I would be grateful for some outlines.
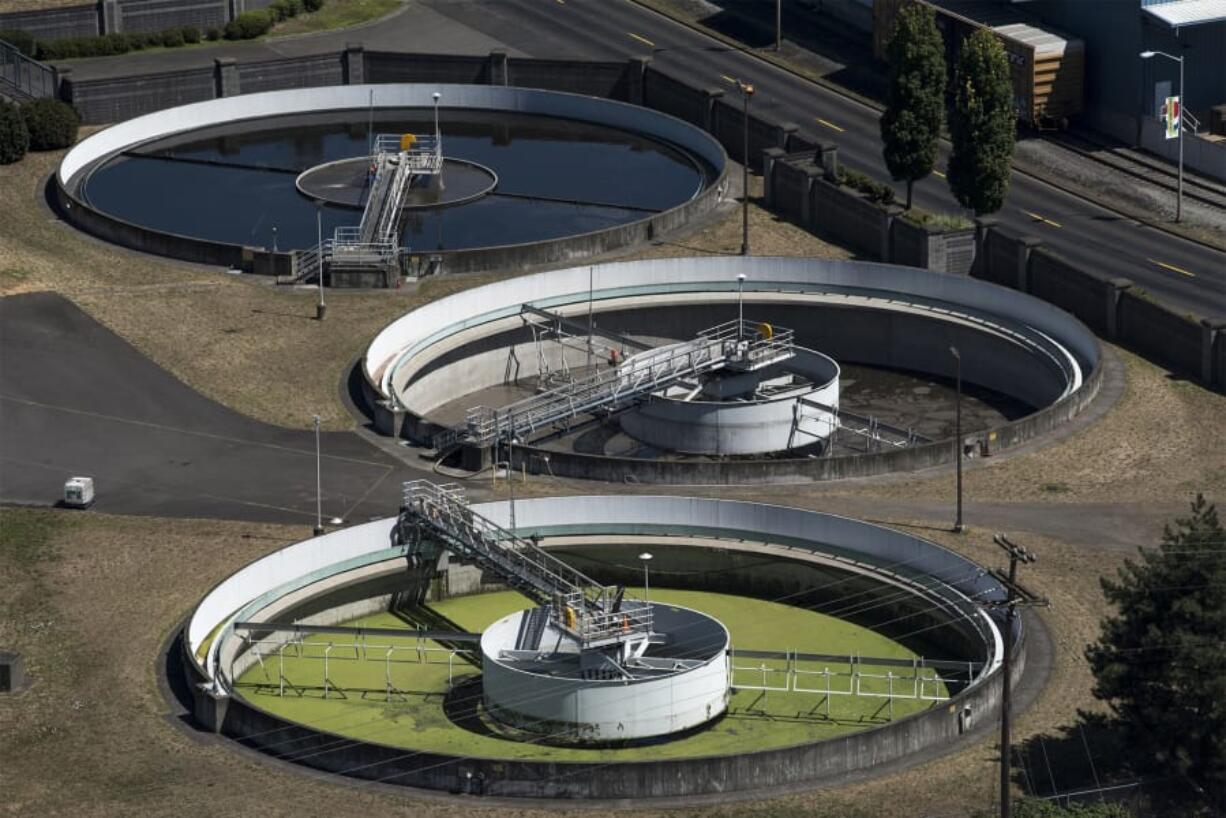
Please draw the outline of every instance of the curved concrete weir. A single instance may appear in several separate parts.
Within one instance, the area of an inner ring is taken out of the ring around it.
[[[782,506],[701,498],[620,495],[542,498],[490,503],[471,505],[473,512],[503,527],[515,520],[514,535],[537,538],[543,547],[573,550],[578,539],[652,541],[695,553],[741,548],[838,572],[887,604],[889,621],[905,618],[907,630],[941,635],[938,647],[965,664],[963,682],[940,704],[859,732],[773,749],[742,748],[716,755],[587,761],[480,758],[396,747],[332,732],[330,725],[290,721],[263,708],[234,683],[258,659],[246,634],[257,633],[265,651],[277,652],[269,640],[293,641],[292,631],[263,623],[336,624],[377,609],[380,602],[362,593],[363,583],[385,595],[407,581],[409,544],[397,544],[394,518],[379,520],[290,545],[253,562],[216,586],[198,605],[185,628],[182,659],[197,689],[195,717],[208,727],[246,744],[328,772],[454,793],[467,775],[481,775],[486,795],[506,797],[579,798],[674,797],[817,783],[934,748],[957,737],[975,721],[988,721],[999,706],[1004,643],[999,612],[983,604],[1004,599],[1004,590],[993,576],[967,558],[911,534],[839,516]],[[683,683],[698,707],[680,710],[683,726],[709,718],[705,703],[717,701],[725,676],[727,631],[711,619],[705,627],[685,631],[697,646],[691,671],[660,678],[652,684],[667,701]],[[546,706],[555,691],[574,698],[567,685],[535,684],[528,674],[516,671],[506,679],[506,662],[485,663],[499,694],[538,720],[557,718]],[[515,640],[518,619],[497,620],[481,638],[491,649]],[[1027,638],[1020,620],[1013,622],[1014,672],[1025,673]],[[593,705],[623,689],[619,684],[594,693]],[[345,603],[329,608],[328,597]]]
[[[580,341],[589,321],[608,337],[660,338],[657,344],[694,336],[737,313],[738,297],[747,316],[794,328],[796,348],[820,352],[842,365],[853,364],[952,380],[956,364],[950,348],[960,350],[962,380],[1032,408],[1026,416],[977,432],[966,444],[990,452],[1029,440],[1077,414],[1097,393],[1101,374],[1099,341],[1078,320],[1043,301],[982,281],[884,264],[789,258],[686,258],[627,262],[552,271],[473,288],[413,310],[384,329],[371,343],[361,365],[377,428],[429,447],[448,424],[435,419],[440,409],[480,390],[527,382],[575,364],[577,355],[561,345],[542,351],[524,321],[529,309],[571,322]],[[530,470],[607,480],[677,483],[764,482],[827,479],[915,469],[952,462],[953,446],[939,441],[846,456],[747,459],[743,456],[783,449],[765,435],[739,448],[719,440],[719,413],[706,425],[678,432],[687,422],[703,416],[703,406],[678,409],[679,400],[655,400],[623,416],[628,433],[682,450],[743,455],[739,459],[657,460],[547,450],[516,442],[514,457]],[[812,403],[837,408],[837,393]],[[769,404],[755,404],[753,410],[769,412]],[[738,296],[739,275],[745,276],[742,295]]]

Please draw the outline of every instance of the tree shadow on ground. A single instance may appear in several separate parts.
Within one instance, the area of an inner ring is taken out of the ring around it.
[[[1038,734],[1014,745],[1013,780],[1028,796],[1052,801],[1062,806],[1114,803],[1122,805],[1136,816],[1172,818],[1205,814],[1186,782],[1160,776],[1129,741],[1119,720],[1107,715],[1079,711],[1077,720],[1052,732]]]
[[[885,69],[873,58],[871,35],[842,22],[828,14],[791,3],[784,3],[782,17],[786,54],[799,58],[830,81],[861,95],[876,100],[884,99],[886,88]],[[773,48],[775,40],[775,3],[757,0],[709,0],[709,4],[719,7],[719,11],[701,18],[698,22],[753,49]]]

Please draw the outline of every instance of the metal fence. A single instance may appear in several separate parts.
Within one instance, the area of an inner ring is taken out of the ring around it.
[[[0,40],[0,87],[6,91],[15,91],[18,95],[36,98],[54,98],[56,94],[56,79],[54,69],[24,55],[10,43]]]

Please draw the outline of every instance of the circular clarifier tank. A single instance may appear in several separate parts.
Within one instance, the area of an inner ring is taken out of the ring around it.
[[[722,151],[712,150],[699,130],[654,112],[604,100],[513,89],[483,89],[520,92],[507,105],[540,95],[562,99],[552,110],[573,112],[571,116],[521,109],[552,106],[518,105],[521,110],[490,110],[500,99],[485,99],[485,106],[470,107],[444,86],[444,105],[439,112],[444,166],[440,181],[408,191],[400,243],[411,252],[452,252],[553,241],[609,230],[645,220],[695,201],[723,174]],[[199,253],[177,253],[175,239],[286,252],[310,248],[337,228],[357,226],[373,179],[371,156],[375,135],[434,133],[434,110],[428,105],[383,106],[370,110],[343,108],[215,120],[108,149],[67,177],[66,192],[87,210],[124,224],[124,231],[102,230],[111,238],[130,244],[131,227],[172,238],[171,242],[143,240],[142,247],[198,259]],[[399,98],[413,102],[422,94],[399,94]],[[216,103],[202,103],[174,110],[187,111]],[[93,229],[99,221],[90,217],[82,226]]]

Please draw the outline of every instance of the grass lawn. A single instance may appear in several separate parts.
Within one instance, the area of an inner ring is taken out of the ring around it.
[[[833,695],[827,719],[823,694],[737,689],[726,716],[703,731],[670,742],[646,747],[589,749],[548,746],[472,732],[453,723],[442,709],[450,675],[455,685],[478,676],[480,668],[442,649],[419,656],[414,638],[371,638],[363,657],[345,637],[318,635],[307,640],[301,656],[271,654],[240,677],[239,688],[250,700],[271,712],[342,735],[410,749],[476,756],[560,760],[619,760],[706,755],[784,746],[827,738],[888,723],[888,699]],[[787,650],[909,659],[915,656],[906,648],[870,630],[814,612],[745,597],[653,588],[651,598],[703,611],[717,617],[729,628],[734,648],[777,651]],[[466,629],[481,630],[498,618],[529,606],[528,600],[513,591],[450,599],[433,605],[434,610]],[[782,660],[735,659],[735,667],[754,668],[734,672],[734,684],[783,684]],[[388,612],[353,621],[354,626],[404,627],[404,623]],[[896,698],[893,715],[897,719],[933,705],[929,702]],[[330,640],[334,646],[328,653],[329,697],[324,699],[323,656]],[[830,681],[833,690],[847,689],[851,679],[843,675]],[[824,688],[824,678],[812,675],[803,683],[810,688]],[[386,700],[387,673],[400,693]],[[884,691],[885,681],[870,680],[862,688]],[[924,687],[927,695],[946,692],[938,682]],[[831,672],[847,673],[847,663],[829,663]],[[896,693],[910,692],[912,685],[895,682]],[[283,672],[288,683],[282,698],[279,679]],[[885,673],[887,669],[864,666],[864,672]]]
[[[403,0],[326,0],[324,6],[317,12],[300,14],[293,18],[287,19],[275,25],[268,36],[275,37],[337,29],[359,25],[385,16],[400,6]]]

